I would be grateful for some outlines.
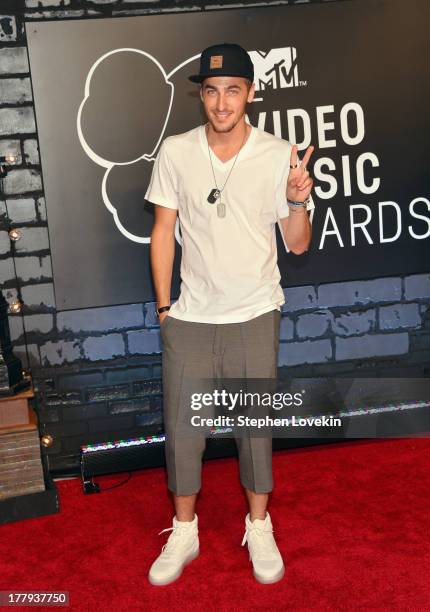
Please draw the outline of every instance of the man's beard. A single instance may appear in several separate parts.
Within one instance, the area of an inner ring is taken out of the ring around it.
[[[233,130],[235,127],[240,121],[245,113],[243,112],[238,118],[231,123],[227,125],[225,125],[217,126],[209,116],[208,120],[210,124],[213,130],[218,133],[227,133]]]

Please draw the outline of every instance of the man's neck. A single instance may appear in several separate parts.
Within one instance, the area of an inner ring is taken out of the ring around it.
[[[243,118],[230,132],[216,132],[210,123],[207,124],[206,132],[209,145],[213,148],[219,147],[220,148],[239,148],[249,135],[252,128]]]

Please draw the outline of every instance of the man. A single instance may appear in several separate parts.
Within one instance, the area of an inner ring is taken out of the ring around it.
[[[300,166],[296,146],[252,126],[245,121],[246,104],[252,102],[254,94],[254,68],[248,53],[238,45],[225,43],[207,48],[201,53],[200,72],[188,79],[200,84],[200,96],[207,118],[207,124],[165,139],[156,158],[146,199],[155,204],[155,222],[151,237],[151,261],[163,346],[163,379],[165,442],[168,488],[173,494],[175,509],[172,532],[160,555],[152,565],[148,577],[151,584],[164,585],[178,579],[185,565],[200,554],[195,503],[201,484],[201,462],[206,442],[204,436],[185,437],[180,434],[178,424],[190,408],[185,391],[192,391],[192,381],[221,377],[276,379],[281,305],[285,302],[277,261],[275,225],[279,219],[288,248],[297,255],[307,250],[311,239],[311,227],[307,211],[315,206],[309,196],[313,182],[306,168],[314,147],[309,147]],[[272,438],[245,436],[236,439],[239,457],[240,479],[248,498],[249,512],[245,519],[245,534],[242,544],[247,542],[255,578],[262,583],[276,583],[284,574],[284,565],[275,541],[270,516],[267,510],[268,494],[272,489]],[[174,230],[178,213],[182,237],[181,288],[179,300],[170,306],[171,279],[174,254]]]

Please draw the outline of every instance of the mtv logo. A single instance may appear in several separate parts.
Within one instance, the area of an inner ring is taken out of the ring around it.
[[[260,51],[250,51],[249,54],[254,65],[255,80],[255,91],[264,90],[267,88],[275,89],[299,86],[297,56],[296,48],[292,47],[281,48],[273,49],[268,52]]]

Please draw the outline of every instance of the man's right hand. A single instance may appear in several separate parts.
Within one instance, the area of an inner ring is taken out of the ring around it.
[[[160,327],[163,325],[164,320],[168,315],[168,311],[164,311],[159,315]]]

